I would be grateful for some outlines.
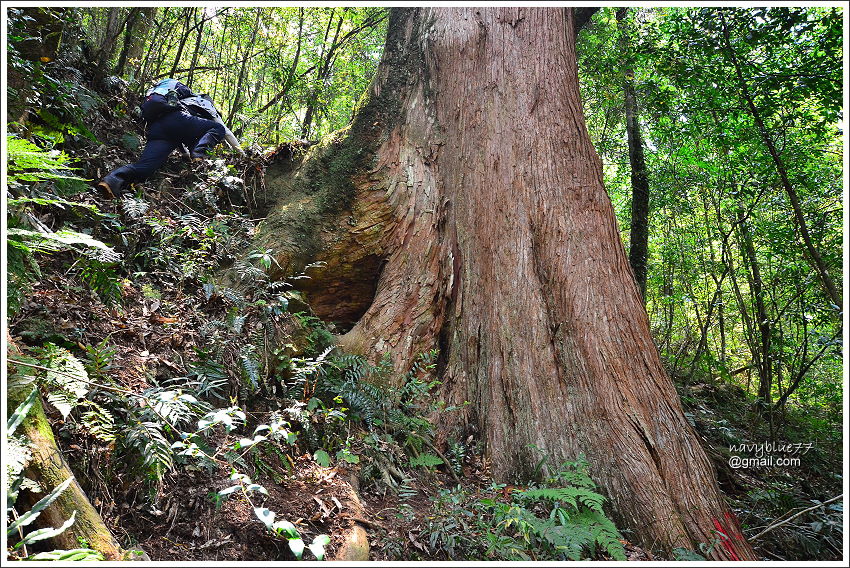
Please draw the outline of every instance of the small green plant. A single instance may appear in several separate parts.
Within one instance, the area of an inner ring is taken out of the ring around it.
[[[556,475],[549,478],[541,485],[513,491],[509,502],[483,498],[480,503],[484,513],[490,516],[493,528],[489,536],[489,552],[510,559],[533,559],[578,560],[591,558],[600,551],[616,560],[626,560],[619,532],[603,511],[604,497],[594,491],[595,484],[586,472],[587,463],[582,459],[577,462],[566,462]]]
[[[70,201],[57,197],[57,190],[47,192],[42,186],[64,181],[88,181],[70,174],[69,156],[56,150],[44,150],[29,141],[7,132],[9,189],[11,193],[9,201],[7,243],[9,283],[7,299],[13,312],[19,308],[33,282],[42,277],[35,255],[69,251],[79,254],[77,276],[94,290],[107,304],[120,302],[121,295],[112,269],[121,256],[102,242],[87,234],[66,228],[53,231],[38,220],[35,208],[54,207],[60,209],[75,208],[99,217],[103,216],[95,206]]]
[[[444,461],[438,456],[428,453],[424,453],[409,460],[410,467],[417,467],[432,468],[436,466],[443,465]]]
[[[678,561],[706,561],[706,558],[695,551],[683,548],[674,548],[672,552],[675,560]]]
[[[289,424],[273,413],[271,423],[259,425],[255,428],[251,437],[243,437],[232,443],[224,444],[212,454],[203,449],[206,445],[201,436],[205,433],[211,433],[220,425],[226,433],[231,433],[245,422],[245,414],[236,407],[213,411],[199,421],[196,432],[182,435],[182,440],[173,444],[172,449],[178,451],[178,455],[200,457],[210,460],[220,460],[222,456],[231,466],[230,480],[237,482],[211,495],[217,510],[226,498],[232,495],[239,494],[252,508],[257,519],[264,524],[268,532],[276,538],[286,539],[288,546],[296,559],[302,560],[305,548],[310,550],[317,560],[324,560],[325,548],[330,542],[328,535],[317,535],[309,545],[305,545],[303,538],[295,526],[289,521],[277,518],[277,514],[253,500],[269,495],[268,491],[263,485],[256,483],[247,475],[240,473],[233,468],[234,464],[243,463],[243,455],[260,444],[273,441],[285,441],[291,445],[295,443],[295,434],[289,431]],[[323,452],[326,459],[330,459],[326,452]]]

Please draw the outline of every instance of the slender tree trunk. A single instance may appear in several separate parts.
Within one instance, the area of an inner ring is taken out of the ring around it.
[[[306,109],[302,123],[301,133],[301,137],[305,139],[309,137],[319,95],[328,72],[332,63],[342,25],[345,17],[341,14],[333,38],[330,42],[330,47],[322,54],[320,63],[317,69],[316,76],[313,82],[313,86],[309,92]],[[325,39],[322,46],[328,45],[328,39],[333,20],[334,9],[331,9],[331,14],[325,34]]]
[[[98,51],[97,59],[100,71],[105,74],[110,59],[114,51],[116,42],[121,32],[121,8],[108,8],[103,43]]]
[[[282,200],[263,225],[258,245],[273,248],[284,272],[296,272],[313,260],[324,260],[325,266],[309,270],[304,290],[316,314],[352,327],[339,341],[350,350],[376,358],[388,352],[401,369],[421,352],[438,346],[443,400],[464,408],[437,417],[442,439],[473,434],[483,441],[497,480],[522,480],[532,477],[538,458],[531,445],[545,452],[553,466],[585,454],[617,517],[647,547],[667,550],[722,540],[709,554],[713,559],[755,558],[714,479],[711,466],[690,426],[650,336],[648,320],[620,239],[614,211],[602,183],[602,167],[586,131],[578,87],[572,9],[523,8],[393,9],[383,58],[367,98],[346,134],[314,149],[298,172],[280,188]]]
[[[119,57],[114,70],[115,75],[122,76],[133,40],[134,36],[134,29],[141,13],[141,8],[133,7],[128,14],[124,32],[124,38],[122,48],[120,52]]]
[[[741,246],[742,257],[748,269],[748,277],[755,304],[756,311],[755,315],[759,336],[758,348],[755,357],[759,374],[758,397],[765,405],[771,405],[771,397],[773,370],[772,371],[771,340],[772,330],[764,299],[765,293],[761,272],[750,232],[748,221],[744,217],[742,212],[738,224]]]
[[[215,50],[216,56],[216,66],[220,66],[223,59],[224,45],[223,47],[224,38],[227,37],[227,32],[230,20],[229,13],[225,13],[225,17],[223,19],[223,28],[219,36],[219,40],[220,42]],[[213,92],[212,97],[214,101],[218,100],[218,93],[220,73],[216,73],[213,88]]]
[[[154,76],[153,60],[154,54],[159,57],[161,53],[163,45],[163,26],[167,21],[168,13],[171,8],[165,7],[161,14],[163,18],[152,17],[153,31],[151,40],[147,44],[147,48],[144,59],[144,63],[141,67],[140,80],[142,84],[146,84],[151,77]]]
[[[229,129],[233,129],[233,122],[241,104],[242,93],[246,80],[247,63],[250,58],[250,54],[253,49],[254,41],[249,41],[245,51],[237,81],[236,88],[234,93],[229,115],[228,115],[226,123]],[[254,31],[258,29],[259,20],[262,13],[262,8],[256,8],[256,16],[253,27]]]
[[[841,295],[830,275],[823,259],[815,246],[810,234],[797,193],[789,179],[786,167],[757,108],[730,40],[729,31],[721,9],[720,14],[726,51],[734,67],[742,95],[755,122],[763,142],[767,148],[775,165],[782,184],[790,200],[797,225],[809,258],[816,270],[815,271],[837,313],[841,313],[843,309]]]
[[[179,40],[177,52],[174,58],[172,66],[168,76],[173,77],[176,73],[187,41],[191,32],[192,17],[195,11],[195,8],[184,8],[183,14],[184,18],[183,31]]]
[[[631,185],[632,189],[629,262],[642,298],[646,300],[649,210],[649,187],[634,84],[634,73],[628,61],[630,50],[630,41],[624,22],[627,10],[623,8],[617,11],[616,15],[621,34],[620,47],[624,61],[623,66],[626,128],[631,170]]]
[[[196,35],[196,39],[187,81],[187,85],[192,89],[193,83],[194,75],[201,49],[204,25],[206,20],[202,19],[199,23],[196,23],[197,30]],[[203,13],[201,13],[199,17],[203,17]]]
[[[155,66],[153,69],[152,77],[160,77],[160,71],[172,46],[171,38],[176,26],[169,25],[168,12],[169,8],[166,8],[163,14],[163,20],[160,28],[163,33],[159,34],[151,43],[151,48],[155,55]],[[179,15],[175,20],[179,19]]]
[[[138,78],[140,73],[143,53],[150,40],[151,32],[156,15],[157,7],[143,7],[138,9],[140,13],[135,26],[135,31],[132,37],[128,38],[129,42],[127,53],[127,61],[130,65],[129,75],[133,78]]]

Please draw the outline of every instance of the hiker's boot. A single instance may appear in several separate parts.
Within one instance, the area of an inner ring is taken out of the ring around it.
[[[122,179],[112,173],[105,175],[97,185],[104,197],[110,199],[115,199],[121,197],[124,183]]]

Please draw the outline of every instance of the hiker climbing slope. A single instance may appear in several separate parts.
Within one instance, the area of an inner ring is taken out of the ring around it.
[[[202,160],[225,136],[232,147],[238,148],[238,143],[233,135],[224,125],[209,98],[195,95],[188,87],[176,80],[168,78],[159,82],[147,92],[141,107],[142,116],[147,124],[146,132],[147,142],[140,158],[135,163],[119,167],[106,175],[98,184],[107,197],[119,197],[127,184],[147,179],[163,164],[174,149],[181,145],[188,146],[192,161]],[[213,111],[198,110],[198,103],[196,99],[204,100]],[[194,100],[195,104],[189,106],[183,102]],[[210,117],[197,116],[193,113]]]

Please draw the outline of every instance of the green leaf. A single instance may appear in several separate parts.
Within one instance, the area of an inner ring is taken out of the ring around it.
[[[234,471],[230,476],[230,480],[237,480],[247,484],[253,483],[250,477],[244,474]]]
[[[337,451],[336,457],[338,460],[342,460],[348,463],[352,464],[356,464],[360,462],[359,455],[353,454],[349,449],[345,448]]]
[[[674,548],[673,551],[674,559],[678,561],[704,561],[707,559],[695,551],[679,547],[680,548]]]
[[[54,232],[41,232],[18,228],[8,228],[6,234],[26,243],[31,248],[45,252],[52,250],[66,250],[79,244],[88,249],[98,249],[99,259],[105,262],[115,262],[121,259],[121,255],[104,243],[86,234],[66,229]]]
[[[427,453],[423,453],[417,457],[409,459],[409,462],[412,467],[434,467],[440,465],[444,463],[442,459],[435,455]]]
[[[259,435],[261,436],[257,436],[253,439],[246,438],[242,438],[237,442],[236,449],[241,449],[250,447],[267,439],[265,436]]]
[[[104,215],[96,205],[87,203],[70,201],[65,199],[58,198],[23,197],[7,199],[7,207],[18,207],[30,204],[45,206],[55,206],[60,208],[69,207],[77,207],[85,209],[98,216],[103,217]]]
[[[330,458],[329,454],[325,451],[320,449],[315,452],[313,456],[315,461],[321,466],[326,467],[330,467]]]
[[[281,520],[274,523],[272,529],[276,534],[280,535],[284,535],[288,538],[293,539],[300,538],[300,534],[294,524],[286,520]]]
[[[75,477],[71,476],[55,488],[46,496],[40,500],[28,511],[19,517],[17,520],[10,524],[6,535],[10,536],[16,532],[18,528],[31,524],[40,514],[40,513],[56,500],[60,495],[73,481]]]
[[[300,538],[291,538],[288,542],[290,548],[295,556],[297,560],[301,560],[305,546],[303,540]]]
[[[275,513],[267,508],[263,507],[254,507],[254,512],[258,519],[265,524],[268,529],[274,531],[273,526],[275,517]]]
[[[18,426],[22,423],[34,404],[38,395],[38,388],[34,388],[23,402],[16,408],[14,412],[9,418],[7,422],[7,436],[11,436],[15,431]]]
[[[100,552],[90,549],[72,549],[70,550],[57,550],[42,552],[26,557],[25,560],[42,561],[101,561],[106,560]]]
[[[320,534],[315,537],[313,541],[308,547],[311,552],[316,556],[317,560],[324,560],[325,552],[325,547],[329,544],[331,540],[329,536],[324,534]]]
[[[46,374],[45,381],[49,387],[46,399],[62,414],[63,418],[67,418],[73,408],[85,397],[89,390],[89,379],[88,374],[82,362],[68,350],[50,343],[45,346],[44,350],[47,360],[45,366],[50,369]]]
[[[77,511],[74,511],[69,519],[61,526],[57,528],[46,528],[40,529],[26,535],[26,537],[15,545],[14,549],[39,541],[54,537],[60,534],[70,527],[75,521]]]

